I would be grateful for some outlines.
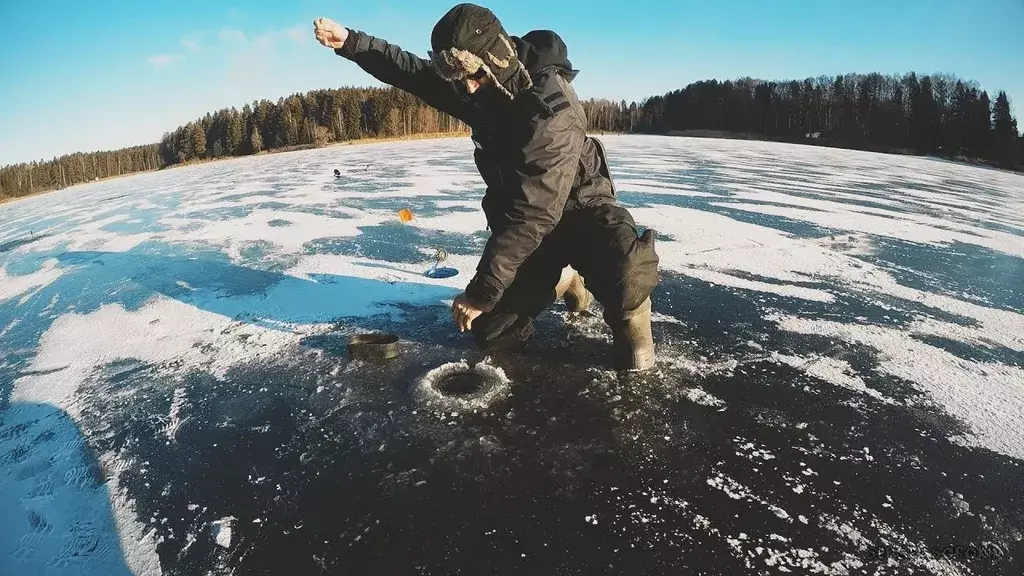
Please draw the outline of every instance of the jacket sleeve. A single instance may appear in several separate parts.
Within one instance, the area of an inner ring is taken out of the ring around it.
[[[585,132],[572,109],[548,118],[533,117],[534,129],[514,164],[514,174],[502,175],[512,181],[507,192],[513,196],[505,218],[507,224],[492,233],[477,268],[477,273],[466,288],[466,298],[476,307],[485,312],[491,311],[514,279],[519,267],[539,246],[545,236],[553,230],[560,220],[572,186],[585,139]]]
[[[433,63],[384,40],[356,30],[348,29],[349,34],[343,46],[335,50],[336,54],[352,61],[380,81],[410,93],[419,98],[429,105],[461,119],[462,101],[456,85],[437,74]]]

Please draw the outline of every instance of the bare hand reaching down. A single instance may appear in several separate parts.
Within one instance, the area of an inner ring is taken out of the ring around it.
[[[480,316],[483,312],[470,303],[464,292],[456,297],[453,303],[451,311],[453,320],[461,332],[471,329],[473,320]]]
[[[315,38],[324,46],[334,49],[342,48],[348,36],[348,30],[336,22],[328,18],[319,18],[313,21]]]

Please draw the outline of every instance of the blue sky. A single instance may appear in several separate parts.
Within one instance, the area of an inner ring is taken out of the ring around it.
[[[108,149],[157,141],[162,133],[213,110],[319,88],[377,84],[375,80],[313,40],[311,20],[322,15],[385,38],[421,55],[426,53],[431,25],[456,2],[449,0],[331,2],[318,0],[268,1],[175,0],[168,2],[92,2],[51,0],[5,0],[0,7],[0,165],[82,150]],[[575,84],[581,96],[635,100],[681,87],[697,79],[750,77],[785,79],[850,72],[946,72],[977,81],[994,97],[999,89],[1007,90],[1016,116],[1024,106],[1024,0],[843,0],[633,1],[520,0],[491,5],[512,35],[543,27],[558,31],[569,45],[571,61],[582,71]]]

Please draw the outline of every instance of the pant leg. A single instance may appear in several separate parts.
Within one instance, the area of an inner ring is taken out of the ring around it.
[[[474,320],[471,331],[477,344],[481,349],[490,350],[520,345],[530,339],[534,333],[533,320],[556,301],[555,289],[567,260],[564,248],[562,223],[546,237],[537,250],[526,259],[518,270],[515,278],[492,311],[481,315]]]
[[[572,226],[569,262],[583,277],[587,287],[598,301],[605,307],[605,316],[614,315],[619,318],[642,305],[658,284],[658,268],[659,258],[655,250],[653,230],[646,230],[643,236],[639,236],[634,219],[626,209],[614,203],[576,209],[568,216]]]

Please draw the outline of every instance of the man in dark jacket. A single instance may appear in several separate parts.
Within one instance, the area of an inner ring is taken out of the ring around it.
[[[603,145],[586,134],[586,116],[570,83],[578,73],[571,66],[563,40],[553,31],[535,30],[521,37],[509,36],[491,10],[470,4],[459,4],[444,15],[432,30],[430,59],[422,59],[388,42],[323,18],[313,22],[316,39],[381,81],[411,93],[430,105],[471,126],[475,162],[487,187],[482,203],[491,234],[472,280],[452,305],[452,315],[461,330],[470,329],[480,348],[493,349],[524,344],[533,334],[533,319],[562,296],[574,312],[587,308],[592,294],[604,308],[604,319],[613,332],[616,363],[624,369],[645,370],[654,364],[650,295],[658,281],[658,261],[651,229],[639,236],[633,217],[614,201],[615,191]]]

